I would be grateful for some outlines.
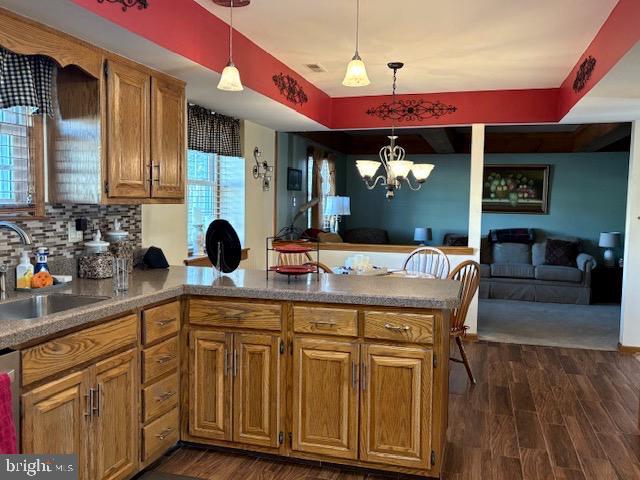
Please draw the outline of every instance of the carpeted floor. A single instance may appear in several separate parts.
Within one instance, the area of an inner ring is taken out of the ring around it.
[[[480,340],[509,343],[603,350],[616,350],[619,339],[620,305],[573,305],[503,300],[480,299],[479,303],[478,332]]]

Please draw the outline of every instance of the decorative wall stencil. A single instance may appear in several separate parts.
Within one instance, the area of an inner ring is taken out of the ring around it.
[[[146,9],[148,6],[148,0],[96,0],[100,3],[104,3],[105,1],[109,3],[117,3],[122,4],[122,11],[126,12],[128,8],[131,8],[135,6],[139,9]]]
[[[308,98],[302,87],[298,84],[297,80],[289,75],[281,73],[272,77],[274,83],[285,98],[292,103],[301,105],[308,102]]]
[[[366,113],[372,116],[376,116],[383,120],[391,119],[401,121],[421,121],[430,118],[439,118],[445,115],[451,114],[457,111],[457,107],[453,105],[447,105],[439,101],[434,102],[421,99],[416,100],[399,100],[389,103],[384,103],[376,107],[368,109]]]
[[[595,68],[596,63],[596,59],[592,56],[588,56],[581,64],[576,74],[573,84],[573,90],[577,93],[584,89],[593,72]]]

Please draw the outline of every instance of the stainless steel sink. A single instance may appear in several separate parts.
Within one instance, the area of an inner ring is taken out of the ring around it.
[[[102,301],[110,297],[57,293],[51,294],[42,294],[27,298],[5,303],[0,305],[0,320],[10,320],[31,319],[60,312],[71,309],[88,305]]]

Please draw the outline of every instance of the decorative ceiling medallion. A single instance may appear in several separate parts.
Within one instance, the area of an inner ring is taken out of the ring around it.
[[[122,4],[122,12],[126,12],[128,8],[131,8],[135,6],[139,9],[146,9],[148,6],[148,0],[96,0],[100,3],[104,3],[106,1],[109,3],[117,3]]]
[[[581,64],[576,74],[573,84],[573,89],[576,94],[582,90],[583,90],[590,78],[595,68],[596,63],[596,59],[592,56],[588,56]]]
[[[302,87],[298,83],[296,79],[287,74],[280,73],[272,77],[274,83],[277,87],[282,95],[290,102],[301,105],[308,102],[308,98]]]
[[[236,8],[240,7],[244,7],[250,4],[251,0],[234,0],[233,3],[233,7]],[[213,0],[214,3],[221,6],[229,8],[230,6],[231,8],[231,0]]]
[[[383,120],[414,121],[420,121],[431,118],[439,118],[445,115],[451,114],[457,111],[457,107],[453,105],[447,105],[439,101],[434,102],[421,99],[416,100],[397,100],[391,103],[384,103],[376,107],[368,109],[366,113],[372,116],[376,116]]]

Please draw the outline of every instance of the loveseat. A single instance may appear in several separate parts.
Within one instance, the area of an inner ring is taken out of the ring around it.
[[[545,238],[544,232],[530,230],[530,242],[525,236],[515,237],[510,241],[499,241],[500,237],[492,234],[482,239],[481,256],[481,278],[479,292],[479,297],[485,299],[502,299],[571,304],[589,304],[591,296],[591,273],[596,264],[595,259],[590,255],[582,252],[580,239],[571,238],[555,239]],[[564,264],[548,264],[547,243],[551,239],[553,245],[569,242],[575,244],[575,258]]]

